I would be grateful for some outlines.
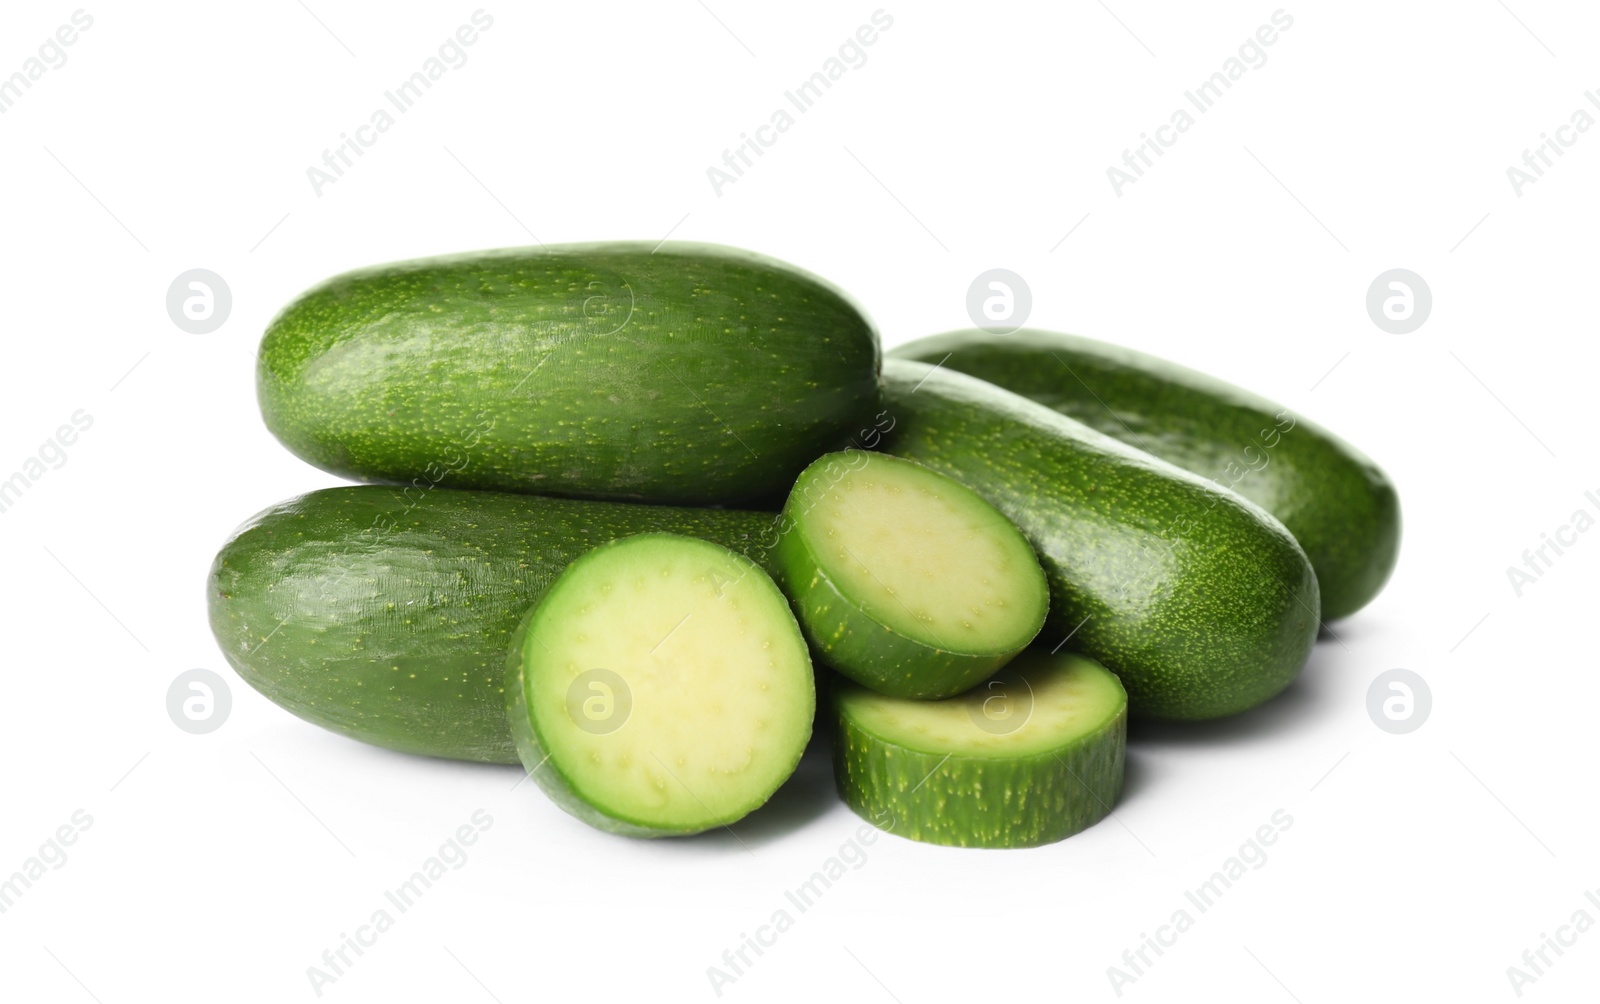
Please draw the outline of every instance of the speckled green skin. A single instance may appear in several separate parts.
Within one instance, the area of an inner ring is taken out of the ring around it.
[[[547,495],[688,504],[744,502],[782,491],[815,456],[843,444],[875,410],[880,351],[875,329],[843,295],[822,280],[774,260],[730,248],[689,244],[616,243],[516,249],[391,264],[338,276],[301,295],[270,324],[259,351],[256,387],[267,427],[296,455],[330,472],[365,481],[534,492]]]
[[[805,528],[810,482],[817,481],[816,491],[825,491],[831,481],[824,465],[838,461],[835,455],[822,457],[801,475],[785,507],[775,558],[780,578],[818,662],[881,693],[904,698],[937,699],[958,695],[988,678],[1027,645],[1034,635],[981,652],[948,651],[892,628],[867,612],[821,566]],[[1038,577],[1038,614],[1034,634],[1043,625],[1049,598],[1042,572],[1035,563],[1031,573]]]
[[[915,748],[900,738],[872,734],[834,703],[833,759],[836,783],[842,798],[856,813],[898,835],[923,842],[962,847],[1019,848],[1057,842],[1094,825],[1110,813],[1122,791],[1125,774],[1127,704],[1111,710],[1100,726],[1081,735],[1064,736],[1061,746],[1047,752],[1003,758],[960,755],[933,748]],[[834,690],[854,684],[838,681]]]
[[[651,531],[668,531],[706,538],[765,562],[771,551],[758,542],[771,528],[772,514],[552,499],[504,493],[351,486],[316,491],[273,506],[243,525],[216,555],[208,583],[209,619],[220,649],[244,680],[287,711],[336,732],[387,748],[448,758],[504,763],[519,762],[504,710],[506,653],[522,616],[559,572],[582,553],[613,539]]]
[[[885,406],[896,422],[882,447],[962,481],[1006,514],[1032,542],[1051,587],[1050,615],[1041,641],[1054,645],[1071,634],[1069,648],[1094,658],[1122,678],[1133,714],[1164,719],[1208,719],[1243,711],[1273,697],[1294,679],[1311,651],[1319,628],[1318,583],[1306,556],[1282,524],[1252,502],[1034,402],[970,376],[910,360],[890,359],[884,363]]]
[[[526,651],[528,644],[542,644],[529,638],[539,608],[536,603],[520,622],[505,660],[505,714],[524,768],[547,796],[565,811],[593,827],[612,834],[640,838],[687,836],[735,822],[764,804],[775,791],[754,791],[744,808],[705,825],[679,828],[654,825],[609,811],[587,798],[550,752],[550,744],[539,732],[527,698]],[[787,621],[787,627],[795,633],[795,644],[802,646],[797,625],[776,586],[765,571],[731,557],[727,580],[742,579],[747,573],[763,578],[779,603],[773,606]],[[781,764],[780,774],[787,779],[797,768],[811,735],[808,730]],[[794,710],[809,721],[814,720],[816,708],[814,683],[805,706]],[[716,728],[714,714],[705,723],[705,728]],[[808,679],[814,679],[809,666],[805,667]],[[551,589],[562,588],[559,581]]]
[[[1401,534],[1400,506],[1394,485],[1374,462],[1328,431],[1270,401],[1185,367],[1106,343],[1066,334],[1025,329],[1001,336],[970,329],[927,338],[896,348],[891,355],[932,363],[973,375],[1050,407],[1097,430],[1228,487],[1266,509],[1284,523],[1304,549],[1318,575],[1324,619],[1345,617],[1371,602],[1387,581],[1397,560]]]

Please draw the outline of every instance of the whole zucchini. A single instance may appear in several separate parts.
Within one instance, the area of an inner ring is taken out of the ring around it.
[[[508,653],[521,618],[554,578],[578,557],[605,542],[646,532],[670,532],[711,540],[765,564],[771,554],[773,514],[544,498],[506,493],[349,486],[319,490],[275,505],[248,521],[221,549],[211,568],[208,593],[211,628],[224,655],[244,680],[287,711],[336,732],[391,749],[457,759],[510,763],[519,760],[507,720],[504,687]]]
[[[318,467],[356,480],[530,492],[547,495],[686,504],[736,503],[783,494],[809,461],[853,436],[875,409],[879,349],[875,329],[841,293],[817,278],[774,260],[729,248],[684,244],[620,243],[516,249],[396,263],[339,275],[300,296],[271,323],[261,343],[257,371],[258,397],[267,426],[292,452]]]
[[[1376,597],[1396,564],[1401,533],[1400,505],[1394,485],[1373,461],[1323,428],[1279,405],[1217,379],[1158,358],[1078,336],[1029,329],[998,336],[973,329],[927,338],[896,348],[892,355],[934,363],[977,377],[1052,408],[1099,431],[1232,489],[1271,512],[1296,536],[1318,575],[1324,618],[1335,619],[1352,614]]]
[[[1317,580],[1304,553],[1282,524],[1256,505],[1179,468],[1108,437],[1041,405],[973,377],[910,360],[890,359],[884,364],[885,406],[894,421],[882,445],[886,451],[918,462],[967,485],[1012,520],[1033,545],[1051,588],[1048,621],[1036,644],[1088,655],[1118,675],[1127,689],[1131,714],[1168,719],[1206,719],[1243,711],[1273,696],[1294,680],[1313,646],[1320,624]]]

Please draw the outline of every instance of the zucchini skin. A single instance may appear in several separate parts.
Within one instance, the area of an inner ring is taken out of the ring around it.
[[[816,277],[770,258],[713,245],[639,242],[514,249],[395,263],[338,275],[303,294],[270,322],[256,364],[258,398],[267,427],[297,456],[323,469],[355,480],[406,485],[418,477],[445,487],[522,491],[546,495],[683,504],[729,504],[756,500],[787,484],[816,456],[845,442],[875,410],[880,350],[876,330],[842,293]]]
[[[1295,679],[1313,647],[1319,627],[1319,585],[1307,557],[1282,524],[1252,502],[1034,402],[970,376],[910,360],[890,359],[884,364],[885,406],[894,420],[881,448],[946,474],[975,490],[1014,522],[1033,545],[1051,588],[1050,612],[1040,643],[1052,647],[1070,635],[1070,649],[1095,659],[1123,680],[1133,715],[1170,720],[1205,720],[1244,711],[1274,696]]]
[[[1398,493],[1386,474],[1369,458],[1327,430],[1269,400],[1209,376],[1159,358],[1079,336],[1027,329],[998,337],[979,330],[950,332],[898,347],[891,355],[935,363],[982,379],[1054,409],[1093,428],[1201,476],[1214,479],[1270,511],[1295,535],[1317,572],[1325,619],[1344,618],[1365,606],[1382,590],[1398,559],[1402,525]]]
[[[644,532],[667,531],[711,540],[763,563],[769,559],[773,514],[544,498],[508,493],[347,485],[316,491],[272,506],[243,525],[216,555],[208,581],[209,618],[218,645],[239,676],[270,700],[307,721],[364,742],[409,753],[495,763],[519,763],[506,714],[506,654],[524,613],[569,563],[601,543]]]

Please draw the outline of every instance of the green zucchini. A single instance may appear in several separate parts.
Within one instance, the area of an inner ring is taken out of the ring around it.
[[[1278,520],[1238,495],[1100,433],[1041,405],[972,377],[911,360],[891,359],[884,363],[885,405],[894,422],[883,439],[883,450],[935,469],[969,486],[1012,520],[1032,543],[1050,584],[1050,609],[1044,643],[1063,644],[1102,663],[1122,679],[1134,714],[1165,719],[1207,719],[1243,711],[1277,694],[1295,678],[1312,649],[1319,627],[1318,582],[1302,550]]]
[[[1086,338],[1030,329],[999,336],[972,329],[926,338],[895,348],[893,356],[938,364],[982,379],[1048,406],[1095,429],[1227,487],[1262,506],[1283,522],[1305,550],[1319,579],[1324,619],[1345,617],[1371,602],[1388,579],[1397,560],[1401,533],[1400,505],[1394,485],[1374,462],[1336,436],[1286,408],[1205,374],[1147,355]]]
[[[857,434],[874,409],[879,353],[876,331],[851,302],[824,281],[780,262],[735,249],[691,244],[616,243],[516,249],[394,263],[340,275],[304,293],[272,321],[260,345],[256,387],[267,426],[293,453],[324,470],[362,481],[531,492],[546,495],[687,504],[746,502],[783,491],[812,459]]]
[[[223,547],[211,567],[208,592],[211,628],[226,659],[248,684],[295,715],[346,736],[400,751],[467,760],[516,763],[517,756],[505,713],[505,656],[523,613],[567,564],[599,544],[638,533],[668,531],[702,537],[768,561],[774,516],[763,513],[552,499],[506,493],[348,486],[316,491],[273,506],[246,523]]]
[[[842,797],[855,812],[888,830],[916,841],[968,847],[1027,847],[1061,840],[1096,823],[1112,811],[1124,780],[1127,695],[1115,676],[1088,658],[1034,647],[1014,659],[989,682],[961,696],[935,702],[893,698],[842,680],[833,690],[835,775]]]
[[[510,651],[506,711],[522,762],[532,778],[566,811],[607,832],[646,837],[691,834],[734,822],[765,802],[795,770],[810,736],[815,708],[813,673],[806,644],[783,593],[752,560],[704,540],[670,534],[645,534],[607,543],[578,558],[560,575],[523,621]]]
[[[1031,546],[1007,518],[970,489],[923,466],[884,454],[849,451],[823,456],[802,473],[788,499],[780,525],[776,565],[818,659],[844,675],[890,696],[931,699],[953,696],[984,680],[1024,648],[1043,626],[1049,590]]]

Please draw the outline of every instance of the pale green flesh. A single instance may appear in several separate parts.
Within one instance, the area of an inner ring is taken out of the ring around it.
[[[1045,580],[1029,543],[1003,515],[972,491],[919,465],[884,455],[856,454],[861,459],[809,501],[799,522],[821,569],[843,594],[876,621],[902,634],[947,651],[967,653],[1007,652],[1025,645],[1037,631],[1047,596]],[[828,475],[818,474],[813,484],[823,484]]]
[[[892,698],[858,686],[848,686],[836,696],[840,710],[860,728],[894,745],[929,754],[1002,759],[1045,753],[1103,729],[1126,709],[1126,696],[1116,677],[1097,663],[1081,657],[1030,649],[1015,658],[989,681],[958,697],[934,701]]]
[[[738,818],[765,800],[789,774],[809,735],[814,699],[809,657],[786,603],[769,578],[746,559],[706,542],[667,535],[635,537],[592,553],[573,566],[541,602],[529,626],[523,650],[526,695],[534,729],[554,768],[580,798],[605,814],[642,825],[674,829],[702,828]],[[579,676],[600,668],[621,679],[624,693],[611,682]],[[608,731],[608,715],[625,714],[620,727]]]

